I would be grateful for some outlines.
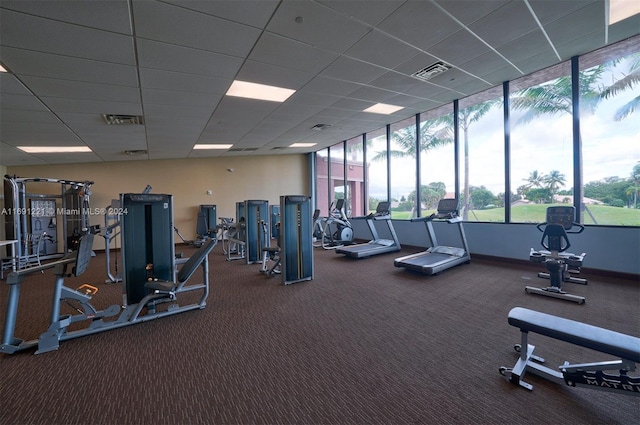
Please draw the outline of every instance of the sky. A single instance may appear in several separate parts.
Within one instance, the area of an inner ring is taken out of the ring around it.
[[[640,115],[639,111],[618,122],[613,121],[613,114],[618,107],[640,94],[640,87],[636,87],[614,98],[602,101],[595,113],[581,118],[581,132],[583,147],[583,178],[585,183],[613,176],[628,178],[634,166],[640,162]],[[573,185],[572,147],[573,143],[571,116],[567,115],[561,116],[543,116],[527,124],[513,125],[518,117],[512,113],[511,142],[511,188],[514,193],[517,187],[526,183],[526,179],[533,170],[546,174],[553,170],[559,171],[566,177],[566,183],[562,190],[569,190]],[[470,186],[483,186],[495,194],[504,192],[504,141],[501,109],[493,109],[480,121],[471,125],[469,132]],[[445,182],[448,192],[454,191],[454,176],[452,160],[452,147],[451,145],[431,150],[422,160],[422,184],[438,181]],[[411,158],[401,159],[393,158],[392,163],[392,197],[398,199],[414,190],[415,160]],[[370,162],[370,196],[380,199],[386,198],[385,182],[386,164],[382,162]]]

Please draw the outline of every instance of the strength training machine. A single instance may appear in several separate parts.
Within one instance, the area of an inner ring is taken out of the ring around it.
[[[75,248],[82,229],[89,228],[90,200],[92,181],[79,181],[49,178],[27,178],[4,175],[4,207],[2,211],[5,222],[5,237],[10,240],[17,240],[12,257],[1,258],[0,267],[0,277],[3,277],[4,270],[28,267],[39,264],[40,260],[60,258]],[[40,190],[53,185],[59,185],[59,192],[35,193],[34,188]],[[63,241],[60,247],[58,241]]]
[[[525,291],[529,293],[542,295],[566,300],[584,304],[586,300],[585,297],[566,293],[562,288],[563,282],[568,282],[586,285],[588,280],[572,276],[580,273],[585,253],[578,255],[565,252],[571,245],[568,238],[567,233],[577,234],[584,230],[584,226],[574,221],[575,213],[575,206],[552,206],[547,208],[546,215],[546,222],[537,225],[537,229],[543,232],[541,244],[546,250],[536,251],[532,248],[530,252],[530,261],[537,263],[544,263],[547,271],[538,273],[538,277],[550,279],[550,286],[545,288],[526,286]]]
[[[421,221],[425,223],[431,247],[422,252],[401,257],[394,260],[395,267],[403,267],[410,270],[418,271],[424,274],[433,275],[445,270],[464,263],[468,264],[471,260],[466,237],[462,223],[462,218],[458,216],[457,199],[441,199],[438,204],[437,213],[431,214],[430,216],[411,219],[412,222],[416,222]],[[432,222],[435,220],[440,221],[444,221],[450,224],[456,224],[459,232],[462,248],[458,247],[442,246],[438,245],[438,243]]]
[[[281,275],[282,283],[286,285],[303,281],[312,280],[314,275],[311,212],[311,201],[309,196],[297,195],[280,196],[280,209],[281,213],[280,230],[280,245]]]
[[[525,373],[529,371],[544,378],[573,387],[580,386],[628,395],[640,396],[640,377],[627,374],[636,370],[636,363],[640,363],[640,338],[575,321],[519,307],[511,309],[508,315],[508,323],[520,329],[521,342],[514,347],[519,356],[514,368],[500,367],[499,372],[504,376],[508,376],[511,383],[532,391],[533,386],[523,380]],[[555,369],[543,365],[545,359],[533,354],[536,347],[528,343],[529,333],[534,333],[580,346],[612,356],[618,360],[573,364],[566,362]],[[605,371],[618,371],[617,376]]]
[[[92,250],[93,234],[87,233],[80,238],[78,249],[62,259],[39,266],[10,273],[7,279],[9,290],[4,330],[0,352],[10,354],[33,347],[37,348],[36,355],[58,349],[61,341],[93,334],[195,309],[203,309],[206,305],[206,300],[209,290],[209,278],[208,255],[216,243],[216,239],[209,240],[182,266],[175,281],[168,281],[143,279],[128,282],[127,291],[123,296],[125,300],[136,299],[141,296],[137,288],[143,289],[144,293],[137,303],[128,303],[123,306],[116,304],[110,306],[104,310],[97,310],[89,303],[99,289],[85,283],[75,290],[64,285],[65,278],[72,276],[80,276],[88,266]],[[52,268],[55,278],[54,294],[49,327],[35,340],[25,341],[14,336],[18,312],[20,288],[26,275]],[[178,294],[201,289],[203,293],[199,301],[193,304],[182,306],[178,306]],[[203,271],[203,282],[199,284],[186,284],[200,265]],[[73,323],[90,322],[86,328],[75,330],[68,330]],[[171,303],[164,311],[157,311],[156,307],[164,303]],[[69,307],[73,314],[63,313],[63,307]],[[104,322],[103,318],[119,316],[114,320]]]
[[[368,227],[373,237],[373,239],[366,243],[345,246],[336,248],[335,252],[338,254],[343,254],[349,257],[356,258],[364,258],[380,254],[399,251],[401,246],[391,220],[390,203],[384,200],[377,205],[376,212],[370,214],[365,217]],[[392,239],[381,239],[378,235],[375,225],[375,221],[383,221],[386,223]]]

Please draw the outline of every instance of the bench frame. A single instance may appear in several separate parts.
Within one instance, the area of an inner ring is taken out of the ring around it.
[[[510,325],[520,328],[521,334],[521,342],[513,347],[520,355],[513,368],[499,367],[501,375],[508,376],[511,383],[518,385],[531,391],[534,387],[523,380],[526,372],[530,372],[560,384],[564,383],[573,387],[579,386],[631,395],[640,396],[640,377],[629,376],[627,372],[636,371],[636,363],[640,362],[640,338],[627,335],[575,321],[554,316],[519,307],[515,307],[509,313],[508,320]],[[528,343],[529,333],[534,333],[561,340],[617,357],[617,360],[588,363],[572,364],[566,362],[555,370],[544,365],[545,359],[534,354],[535,346]],[[618,370],[618,376],[604,372]]]

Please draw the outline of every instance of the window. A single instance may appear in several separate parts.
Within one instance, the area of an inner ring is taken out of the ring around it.
[[[317,203],[316,208],[320,210],[320,216],[328,217],[329,195],[329,169],[328,156],[329,150],[325,149],[316,152],[316,178],[315,176],[316,184],[316,201]]]
[[[342,142],[330,147],[329,157],[330,159],[330,170],[329,203],[334,203],[338,199],[344,199],[345,195],[344,164],[345,157],[344,156],[344,143]]]
[[[412,117],[391,125],[391,142],[389,156],[391,171],[391,217],[394,219],[409,219],[417,216],[417,207],[415,203],[416,173],[416,134],[415,117]],[[413,201],[409,200],[411,193],[414,194]]]
[[[420,133],[420,158],[421,164],[420,183],[421,201],[422,207],[421,216],[427,216],[436,211],[439,200],[445,198],[455,198],[455,170],[454,166],[455,154],[452,104],[441,107],[421,114],[419,127]],[[410,197],[415,198],[415,189]]]
[[[573,166],[572,98],[570,62],[565,62],[515,81],[510,84],[511,158],[511,185],[513,193],[511,199],[511,222],[544,222],[546,218],[546,208],[553,204],[572,204]]]
[[[365,215],[366,198],[365,193],[364,174],[363,137],[360,135],[347,141],[346,146],[347,183],[346,190],[346,202],[345,209],[348,217]]]
[[[640,226],[640,151],[638,144],[640,133],[638,110],[634,113],[630,107],[639,100],[638,84],[640,77],[640,50],[635,39],[635,44],[629,41],[619,44],[616,49],[603,49],[580,58],[581,90],[580,103],[583,170],[583,196],[581,204],[581,214],[584,224]],[[635,74],[635,85],[632,83]]]
[[[366,134],[367,151],[366,156],[367,162],[366,167],[368,202],[368,212],[375,212],[377,206],[380,201],[388,201],[387,178],[387,147],[386,128],[383,128]]]
[[[504,222],[504,190],[505,186],[504,169],[504,147],[503,104],[502,87],[498,86],[459,101],[459,131],[461,187],[462,192],[460,195],[461,213],[464,220],[479,221]]]

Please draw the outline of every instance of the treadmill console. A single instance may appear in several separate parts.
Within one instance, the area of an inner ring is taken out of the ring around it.
[[[381,201],[383,202],[379,202],[377,206],[375,215],[386,215],[390,214],[390,202],[386,201]]]
[[[441,199],[438,204],[438,208],[436,213],[433,218],[440,219],[449,219],[454,218],[458,216],[458,212],[457,205],[458,203],[456,199]]]

